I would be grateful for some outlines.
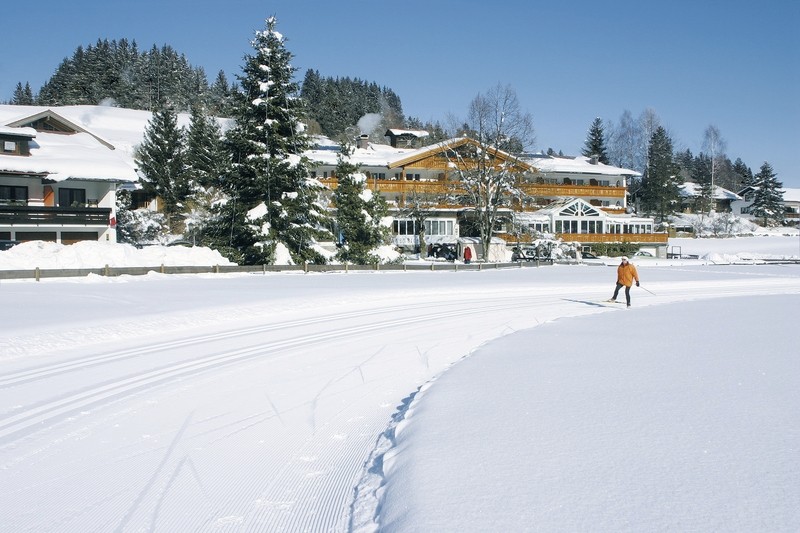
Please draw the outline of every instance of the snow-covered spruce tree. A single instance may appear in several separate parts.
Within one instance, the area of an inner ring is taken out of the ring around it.
[[[221,128],[215,118],[208,116],[202,106],[193,106],[191,111],[189,128],[186,135],[186,151],[185,156],[188,175],[193,188],[197,186],[207,188],[220,185],[222,177],[226,171],[228,158],[223,148]]]
[[[207,115],[200,105],[192,107],[189,127],[186,136],[186,170],[189,182],[190,195],[187,199],[184,214],[186,225],[186,238],[196,242],[197,235],[202,236],[205,227],[214,216],[213,211],[215,204],[225,199],[221,187],[222,179],[228,169],[228,154],[223,148],[220,126],[215,118]]]
[[[648,151],[648,164],[643,178],[641,195],[644,209],[648,212],[657,215],[659,222],[665,222],[668,217],[676,212],[680,204],[679,188],[681,183],[678,167],[673,158],[673,143],[663,126],[658,126],[651,136]]]
[[[161,109],[155,112],[147,126],[142,144],[137,147],[135,156],[145,190],[154,194],[158,197],[162,211],[166,219],[170,233],[182,233],[183,229],[182,215],[185,202],[190,192],[184,159],[183,132],[177,125],[177,113],[168,105],[164,105]]]
[[[27,81],[24,88],[21,83],[18,83],[15,89],[11,102],[12,105],[33,105],[35,100],[33,93],[30,86]]]
[[[773,169],[768,162],[764,162],[759,172],[755,174],[754,179],[755,186],[753,202],[751,206],[751,214],[756,217],[761,218],[765,227],[775,226],[780,224],[783,220],[785,215],[785,209],[783,203],[783,198],[782,183],[778,181]]]
[[[602,121],[599,117],[595,118],[588,132],[588,134],[582,154],[586,157],[595,158],[601,163],[605,164],[609,164],[609,160],[606,147],[606,142],[604,136],[604,130]]]
[[[278,243],[285,245],[295,262],[324,263],[324,258],[313,246],[318,240],[330,238],[328,219],[323,206],[318,203],[323,186],[317,181],[310,178],[309,161],[302,155],[310,145],[301,120],[305,112],[302,101],[297,97],[298,85],[292,80],[296,69],[290,63],[293,56],[285,47],[284,38],[276,29],[277,20],[273,17],[266,20],[266,29],[257,32],[251,43],[255,54],[246,56],[242,74],[239,78],[242,89],[235,95],[232,116],[237,124],[227,133],[226,142],[231,158],[231,169],[222,185],[230,199],[219,212],[216,227],[209,229],[207,236],[215,241],[215,246],[232,260],[252,264],[272,262],[274,251]]]
[[[340,247],[336,257],[344,263],[357,264],[373,264],[381,261],[375,250],[388,242],[389,229],[382,222],[388,211],[387,205],[383,197],[366,187],[367,176],[360,172],[358,167],[347,160],[352,151],[345,143],[339,156],[336,170],[337,186],[333,196],[336,207],[336,220],[341,240]]]

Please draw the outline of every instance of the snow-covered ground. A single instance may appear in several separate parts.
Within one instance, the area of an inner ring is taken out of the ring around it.
[[[584,265],[455,272],[272,273],[252,275],[160,275],[0,281],[0,531],[654,531],[800,531],[800,399],[796,317],[800,296],[800,265],[713,265],[701,260],[663,266],[638,260],[642,288],[634,289],[632,310],[603,303],[613,290],[614,268]],[[800,256],[797,236],[680,242],[684,254]]]

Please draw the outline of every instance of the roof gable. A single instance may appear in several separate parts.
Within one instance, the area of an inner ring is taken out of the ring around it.
[[[46,131],[60,133],[86,133],[111,150],[115,149],[114,145],[87,129],[48,108],[37,113],[19,118],[5,124],[10,127],[31,127],[38,131]]]
[[[582,198],[567,198],[557,201],[542,209],[538,212],[552,214],[558,216],[574,216],[597,217],[606,217],[607,215],[600,210],[583,199]]]
[[[451,167],[451,162],[455,159],[465,160],[474,159],[471,154],[471,150],[482,149],[499,164],[512,164],[522,172],[533,172],[537,170],[529,164],[503,151],[488,147],[469,137],[454,138],[419,149],[398,160],[389,161],[388,168],[408,168],[445,169]],[[458,157],[462,155],[465,159]]]

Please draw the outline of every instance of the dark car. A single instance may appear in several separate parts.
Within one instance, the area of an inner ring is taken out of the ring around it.
[[[7,250],[20,243],[20,241],[12,240],[0,240],[0,251],[2,251]]]
[[[581,252],[581,255],[582,259],[599,259],[594,253],[590,252],[586,251],[588,252]]]

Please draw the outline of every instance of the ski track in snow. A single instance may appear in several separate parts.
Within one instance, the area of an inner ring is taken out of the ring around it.
[[[589,304],[607,299],[614,284],[603,282],[553,286],[526,282],[532,274],[509,274],[523,283],[475,285],[473,292],[431,290],[427,287],[401,295],[393,290],[380,290],[343,310],[322,303],[276,314],[274,306],[249,306],[246,321],[241,313],[224,314],[228,308],[162,314],[158,318],[157,335],[143,335],[147,327],[129,325],[124,317],[80,330],[80,334],[66,340],[33,331],[0,337],[5,365],[0,377],[0,468],[6,481],[1,489],[0,529],[11,531],[186,531],[376,531],[385,454],[391,450],[393,435],[418,392],[449,367],[481,345],[507,333],[564,317],[616,311]],[[659,296],[638,294],[633,306],[756,294],[800,293],[796,270],[772,271],[754,286],[747,273],[732,268],[729,279],[654,281],[646,287]],[[491,277],[497,281],[497,272],[468,274]]]

